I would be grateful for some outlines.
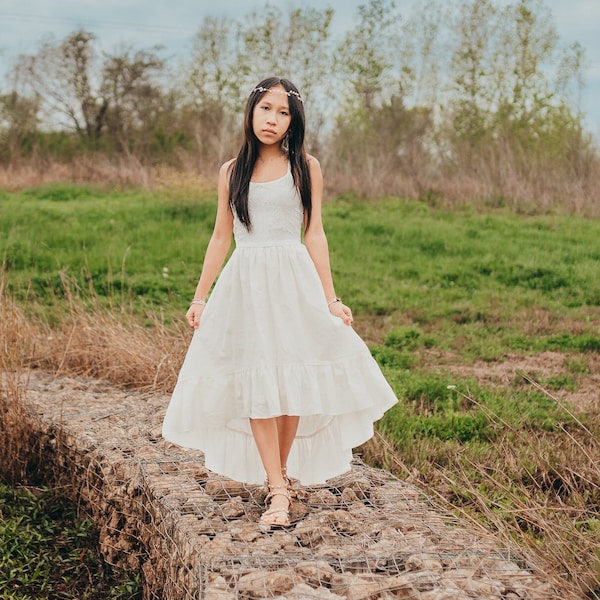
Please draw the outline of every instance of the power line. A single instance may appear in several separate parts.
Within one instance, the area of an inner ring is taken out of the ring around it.
[[[31,23],[35,22],[49,25],[57,23],[72,24],[78,26],[84,26],[124,31],[128,31],[142,33],[171,33],[192,34],[196,33],[197,28],[177,26],[173,25],[156,25],[149,23],[139,23],[103,20],[84,18],[65,17],[48,15],[36,15],[23,13],[5,12],[0,12],[0,20],[5,22],[9,21],[25,23]],[[594,60],[587,62],[587,68],[596,68],[600,66],[600,62]]]
[[[77,25],[86,25],[92,27],[115,29],[125,31],[164,33],[195,33],[196,30],[190,27],[186,27],[163,25],[156,25],[145,23],[132,23],[117,21],[110,21],[85,18],[60,17],[48,15],[34,15],[22,13],[8,13],[0,12],[0,19],[4,21],[9,20],[15,22],[29,23],[36,22],[44,24],[63,23],[71,23]]]

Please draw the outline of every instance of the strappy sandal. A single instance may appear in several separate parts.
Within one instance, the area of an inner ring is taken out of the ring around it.
[[[282,476],[286,485],[286,486],[291,498],[297,498],[297,491],[294,486],[294,482],[300,481],[296,479],[291,479],[287,474],[287,467],[282,467],[281,470]],[[268,480],[265,480],[265,487],[269,490],[269,484]]]
[[[293,483],[291,478],[287,475],[287,467],[282,467],[281,472],[288,491],[290,495],[292,498],[296,498],[297,494],[295,488],[293,487]]]
[[[277,496],[284,496],[288,501],[288,508],[269,508],[263,513],[260,519],[260,524],[267,525],[274,527],[286,527],[290,525],[289,509],[291,502],[291,496],[287,486],[269,486],[269,492],[266,497],[264,502],[266,503],[274,497]]]

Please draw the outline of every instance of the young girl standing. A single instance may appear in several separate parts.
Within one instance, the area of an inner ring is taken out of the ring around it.
[[[306,485],[319,483],[349,470],[353,449],[373,436],[373,424],[397,399],[365,344],[352,328],[352,311],[336,296],[330,268],[328,245],[321,217],[323,179],[319,162],[304,151],[305,124],[303,102],[298,90],[288,79],[267,78],[251,91],[245,110],[244,141],[237,158],[225,163],[219,171],[217,214],[213,233],[208,245],[195,295],[185,318],[195,330],[163,423],[163,437],[179,445],[203,450],[207,468],[241,482],[262,483],[267,478],[270,506],[262,515],[261,522],[276,525],[289,525],[290,488],[288,474]],[[233,233],[236,247],[220,275],[208,300],[207,296],[228,254]]]

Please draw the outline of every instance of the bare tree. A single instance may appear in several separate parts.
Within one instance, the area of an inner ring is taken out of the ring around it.
[[[336,71],[342,76],[341,85],[344,90],[347,103],[359,110],[369,110],[397,95],[400,82],[398,78],[394,78],[397,57],[394,51],[397,47],[397,37],[402,16],[397,12],[393,0],[370,0],[368,4],[359,6],[356,26],[348,32],[336,51]]]
[[[56,119],[55,126],[71,126],[81,138],[97,139],[105,123],[105,114],[108,107],[107,101],[96,93],[97,85],[93,78],[97,75],[97,65],[98,59],[95,47],[95,35],[79,29],[60,42],[56,42],[53,37],[47,37],[42,43],[38,52],[34,55],[22,55],[18,60],[15,68],[23,85],[32,93],[43,99],[46,104],[48,112]]]
[[[186,75],[185,87],[193,103],[198,107],[218,102],[228,111],[237,112],[241,109],[246,94],[244,88],[247,83],[247,67],[243,63],[243,44],[240,24],[233,19],[206,17],[194,38],[190,61],[185,65]]]
[[[149,50],[136,50],[126,48],[115,54],[106,56],[101,75],[100,92],[107,106],[105,119],[109,135],[125,153],[129,154],[137,147],[138,151],[147,150],[150,142],[149,137],[153,130],[158,116],[163,110],[162,91],[156,80],[156,76],[164,69],[164,61],[156,54],[160,47]]]
[[[405,98],[408,105],[432,107],[441,100],[443,76],[445,69],[445,56],[447,52],[446,25],[448,13],[447,5],[439,0],[427,0],[414,5],[408,17],[404,19],[399,34],[396,39],[397,45],[391,49],[398,57],[397,75],[399,82],[399,93]]]
[[[162,112],[161,103],[162,91],[157,79],[164,66],[164,61],[158,54],[159,48],[144,50],[122,49],[112,54],[98,55],[96,36],[80,29],[59,42],[50,37],[43,39],[37,54],[19,56],[14,72],[22,88],[38,99],[45,112],[46,128],[66,129],[75,132],[86,149],[100,148],[101,138],[104,150],[115,148],[130,154],[135,149],[140,150],[149,146],[148,138],[153,130],[153,120]]]
[[[331,23],[333,15],[333,9],[302,8],[289,10],[285,13],[276,7],[269,4],[264,10],[253,12],[246,21],[243,29],[244,43],[244,62],[252,83],[270,75],[288,77],[299,87],[306,102],[310,103],[314,101],[319,89],[327,84],[333,69],[329,44]]]
[[[495,31],[498,26],[497,9],[491,0],[468,0],[461,4],[455,16],[453,27],[455,36],[453,52],[451,54],[450,67],[452,75],[452,97],[451,104],[454,112],[450,115],[455,136],[473,143],[480,139],[487,132],[491,101],[490,94],[495,93],[489,84],[494,69],[493,56]]]
[[[190,58],[183,63],[182,73],[179,78],[178,95],[188,130],[193,137],[195,145],[195,164],[198,169],[206,168],[214,172],[216,165],[229,158],[237,145],[237,134],[239,130],[239,116],[243,106],[245,75],[239,58],[242,54],[242,41],[239,23],[232,19],[207,17],[194,37]]]

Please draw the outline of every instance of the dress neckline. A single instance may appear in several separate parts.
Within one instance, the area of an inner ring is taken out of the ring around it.
[[[291,172],[290,164],[288,160],[286,172],[281,176],[277,178],[270,180],[266,181],[256,182],[251,180],[250,183],[251,184],[257,185],[261,185],[273,183],[277,182],[287,177]]]

